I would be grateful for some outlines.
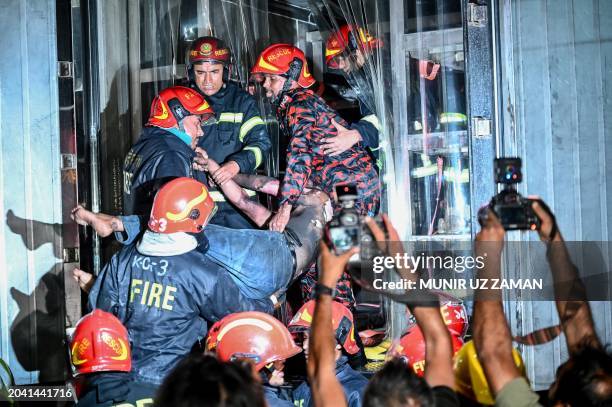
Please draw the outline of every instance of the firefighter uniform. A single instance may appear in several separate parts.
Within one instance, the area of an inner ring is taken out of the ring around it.
[[[325,138],[335,136],[337,132],[332,123],[332,119],[344,126],[349,125],[319,97],[310,90],[300,88],[287,91],[281,99],[277,112],[280,127],[290,138],[287,154],[287,165],[286,174],[281,186],[280,197],[280,204],[287,202],[293,206],[307,185],[320,188],[330,196],[334,196],[335,185],[346,184],[355,184],[358,192],[356,207],[359,214],[373,216],[378,212],[380,201],[380,184],[373,160],[363,146],[359,144],[336,156],[331,157],[322,153],[322,142]],[[335,210],[339,211],[341,207],[338,201],[334,203]]]
[[[191,177],[205,183],[206,178],[204,173],[192,169],[192,161],[195,154],[190,145],[168,129],[151,126],[144,128],[141,136],[127,154],[124,164],[124,214],[134,214],[144,216],[149,215],[155,194],[159,188],[169,180],[179,177]]]
[[[348,407],[361,407],[363,399],[363,394],[368,383],[368,379],[364,376],[350,367],[347,357],[343,355],[336,361],[336,376],[343,388],[347,402]],[[297,407],[309,407],[314,406],[311,390],[307,382],[302,382],[293,392],[294,405]]]
[[[104,372],[106,373],[94,374],[87,378],[86,383],[83,388],[83,394],[79,397],[77,407],[100,407],[104,406],[139,407],[149,407],[153,406],[153,398],[158,386],[140,382],[134,382],[129,373],[115,372]]]
[[[123,247],[102,271],[89,295],[90,307],[105,310],[117,316],[127,328],[132,342],[132,375],[134,381],[159,385],[165,376],[192,347],[194,343],[206,334],[206,321],[216,321],[231,313],[252,310],[271,313],[274,307],[269,299],[255,300],[246,298],[240,291],[228,273],[210,261],[205,255],[208,243],[202,233],[198,233],[198,239],[185,233],[166,235],[147,231],[138,243]]]
[[[240,168],[240,173],[253,174],[261,165],[267,156],[271,147],[270,139],[264,122],[257,107],[255,99],[232,82],[227,82],[221,90],[212,96],[207,96],[215,113],[216,123],[203,126],[204,134],[199,140],[198,145],[207,151],[209,157],[220,163],[231,161],[236,162]],[[210,222],[212,223],[233,228],[254,228],[248,218],[230,204],[226,202],[224,197],[220,191],[210,190],[211,194],[217,203],[219,210]],[[251,196],[255,196],[255,191],[247,191]]]

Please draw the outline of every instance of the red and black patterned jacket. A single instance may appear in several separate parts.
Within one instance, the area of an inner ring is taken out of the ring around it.
[[[331,156],[323,154],[322,149],[324,139],[336,136],[337,132],[331,121],[333,119],[341,125],[348,127],[346,122],[318,96],[309,90],[300,88],[285,92],[277,110],[277,116],[280,128],[290,138],[287,151],[287,168],[279,193],[280,203],[290,202],[293,206],[306,186],[318,188],[332,196],[336,185],[347,184],[356,184],[359,196],[355,206],[362,215],[374,216],[378,212],[380,201],[380,184],[373,160],[364,147],[358,144],[339,155]],[[336,201],[334,209],[339,210],[340,206]]]

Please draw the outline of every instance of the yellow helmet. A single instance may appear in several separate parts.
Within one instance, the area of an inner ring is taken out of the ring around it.
[[[479,361],[473,341],[470,340],[464,344],[460,350],[456,353],[454,360],[455,385],[458,392],[464,396],[481,404],[488,405],[494,405],[495,401],[491,392],[482,367]],[[519,352],[513,347],[513,355],[514,361],[521,374],[526,377],[525,366]]]

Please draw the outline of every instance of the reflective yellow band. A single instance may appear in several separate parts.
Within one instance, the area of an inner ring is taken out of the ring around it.
[[[443,176],[446,182],[454,182],[465,183],[469,182],[469,169],[463,169],[460,173],[453,168],[447,168],[443,170]],[[412,178],[422,178],[428,176],[436,175],[438,173],[438,169],[436,164],[416,168],[411,172]]]
[[[467,121],[467,117],[465,114],[459,113],[442,113],[440,116],[440,123],[444,124],[449,123],[466,123]]]
[[[247,150],[252,151],[255,156],[255,168],[259,167],[259,166],[262,162],[262,154],[261,149],[255,146],[248,146],[243,149],[243,150]]]
[[[239,136],[240,141],[243,142],[244,139],[249,132],[256,126],[265,124],[263,120],[258,116],[254,116],[241,125]]]
[[[380,132],[382,127],[379,120],[376,115],[372,114],[370,115],[368,115],[362,118],[361,121],[365,121],[370,123]]]
[[[226,199],[222,192],[218,191],[209,191],[209,193],[214,202],[224,202],[227,200]],[[242,188],[246,193],[249,197],[255,196],[256,192],[252,190],[244,188]]]
[[[218,122],[220,122],[241,123],[243,119],[243,113],[235,113],[223,112],[225,113],[221,113],[218,119]]]

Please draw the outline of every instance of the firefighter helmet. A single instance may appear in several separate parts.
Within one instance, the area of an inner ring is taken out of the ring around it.
[[[336,301],[332,301],[332,322],[335,333],[336,340],[347,353],[352,355],[358,353],[360,349],[355,339],[355,331],[353,315],[347,307]],[[315,300],[310,300],[303,305],[294,316],[288,325],[290,332],[301,332],[309,329],[312,322],[316,303]]]
[[[73,334],[70,346],[71,362],[76,375],[104,371],[116,371],[129,372],[131,368],[131,355],[127,330],[114,315],[96,308],[94,311],[84,316],[78,321]]]
[[[455,387],[459,393],[472,400],[476,401],[480,404],[491,405],[495,403],[488,383],[481,365],[478,358],[474,343],[470,340],[463,345],[460,350],[456,353],[454,361]],[[512,351],[514,361],[518,369],[522,376],[526,376],[525,366],[519,352],[514,347]]]
[[[415,326],[401,337],[398,343],[394,345],[389,352],[390,356],[397,356],[404,360],[413,370],[417,375],[423,377],[425,370],[426,344],[421,329],[417,326]],[[450,332],[451,339],[454,355],[462,347],[463,343],[460,337],[452,332]]]
[[[461,301],[450,301],[442,304],[440,309],[444,322],[450,331],[458,336],[463,338],[468,328],[467,311],[465,307]]]
[[[313,85],[316,81],[312,76],[308,69],[308,64],[304,54],[300,49],[292,45],[286,44],[273,44],[262,51],[258,58],[257,62],[252,68],[251,73],[255,79],[260,80],[263,74],[273,74],[282,76],[295,81],[303,88],[307,88]]]
[[[191,178],[181,177],[168,182],[158,191],[155,197],[148,225],[150,230],[157,233],[174,233],[179,232],[198,233],[202,231],[216,210],[216,206],[205,185]]]
[[[344,25],[337,31],[331,33],[326,43],[325,54],[326,63],[330,69],[337,69],[338,65],[335,59],[339,55],[353,52],[360,49],[366,52],[371,52],[371,50],[379,48],[383,45],[382,41],[370,35],[364,28],[354,25]]]
[[[217,329],[210,333],[206,348],[215,350],[219,360],[228,361],[240,359],[249,359],[254,361],[256,369],[260,370],[267,365],[273,362],[287,359],[301,352],[301,348],[295,344],[289,331],[279,320],[265,313],[252,311],[231,314],[220,320]]]
[[[198,93],[190,88],[179,86],[174,86],[162,90],[155,98],[152,104],[149,118],[147,125],[165,128],[171,128],[177,126],[181,120],[190,115],[202,115],[208,117],[213,114],[213,110],[205,99]]]
[[[186,65],[187,72],[190,82],[195,82],[194,64],[201,62],[219,63],[224,65],[223,77],[223,81],[227,82],[230,76],[231,56],[230,48],[226,45],[224,41],[218,38],[210,36],[205,36],[195,40],[190,47]]]

